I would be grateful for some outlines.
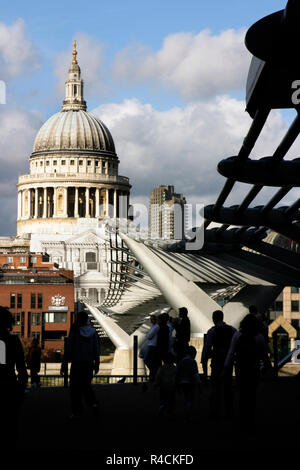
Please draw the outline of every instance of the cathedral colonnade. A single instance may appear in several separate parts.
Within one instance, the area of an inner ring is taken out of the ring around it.
[[[116,218],[121,217],[127,217],[128,204],[129,198],[129,191],[116,188],[93,186],[95,185],[76,185],[38,186],[29,185],[31,187],[19,188],[18,193],[18,220],[22,220],[42,218],[87,218],[110,217]]]

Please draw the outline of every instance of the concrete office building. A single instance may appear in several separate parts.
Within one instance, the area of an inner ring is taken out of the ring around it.
[[[150,196],[149,219],[149,227],[151,238],[157,238],[173,240],[182,239],[186,227],[185,220],[186,215],[184,209],[186,201],[182,194],[174,193],[174,186],[162,185],[152,190]]]

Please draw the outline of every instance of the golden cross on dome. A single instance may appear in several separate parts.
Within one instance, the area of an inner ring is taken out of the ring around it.
[[[73,53],[73,58],[72,63],[77,64],[77,55],[76,44],[76,40],[74,40],[73,43],[73,50],[72,55]]]

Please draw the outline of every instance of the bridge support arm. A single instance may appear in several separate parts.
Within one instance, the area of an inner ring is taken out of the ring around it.
[[[191,323],[191,330],[193,334],[205,333],[213,325],[212,320],[212,312],[220,308],[220,306],[192,281],[188,281],[165,263],[146,246],[130,238],[120,232],[120,236],[141,264],[162,293],[170,306],[177,311],[181,307],[185,306],[188,310]]]

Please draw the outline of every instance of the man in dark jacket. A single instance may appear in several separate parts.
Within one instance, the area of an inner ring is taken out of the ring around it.
[[[259,327],[259,331],[265,339],[266,344],[267,346],[269,342],[268,329],[268,322],[266,317],[265,314],[260,314],[257,309],[256,305],[250,305],[249,308],[249,313],[256,317]]]
[[[158,316],[157,322],[159,326],[159,329],[157,333],[157,350],[159,365],[161,365],[161,360],[165,357],[169,350],[169,338],[170,332],[169,328],[167,324],[168,317],[163,313]]]
[[[204,345],[201,360],[203,368],[204,378],[205,380],[207,377],[207,367],[208,359],[211,358],[211,390],[210,413],[212,417],[219,417],[221,412],[222,398],[222,393],[224,396],[225,412],[227,417],[231,417],[233,413],[232,379],[232,368],[228,369],[223,377],[224,365],[230,346],[233,335],[236,330],[231,326],[226,324],[223,320],[223,313],[220,309],[213,312],[212,318],[215,326],[210,329],[205,336]]]
[[[189,345],[190,337],[190,321],[188,317],[188,311],[186,307],[180,307],[178,313],[179,311],[179,318],[175,323],[175,327],[176,335],[174,343],[174,351],[177,357],[177,363],[185,356],[187,349]]]
[[[61,374],[65,372],[68,362],[71,362],[70,381],[70,394],[72,413],[71,418],[76,417],[82,413],[82,398],[84,398],[88,406],[92,407],[94,412],[97,412],[98,405],[91,385],[92,378],[94,373],[99,373],[100,351],[98,336],[96,330],[88,325],[88,315],[84,310],[78,313],[77,320],[70,331],[64,358],[61,370]]]
[[[33,338],[31,345],[28,352],[27,359],[27,365],[30,370],[31,374],[31,384],[32,390],[40,385],[40,380],[39,376],[41,359],[41,348],[39,345],[39,341],[37,338]]]

